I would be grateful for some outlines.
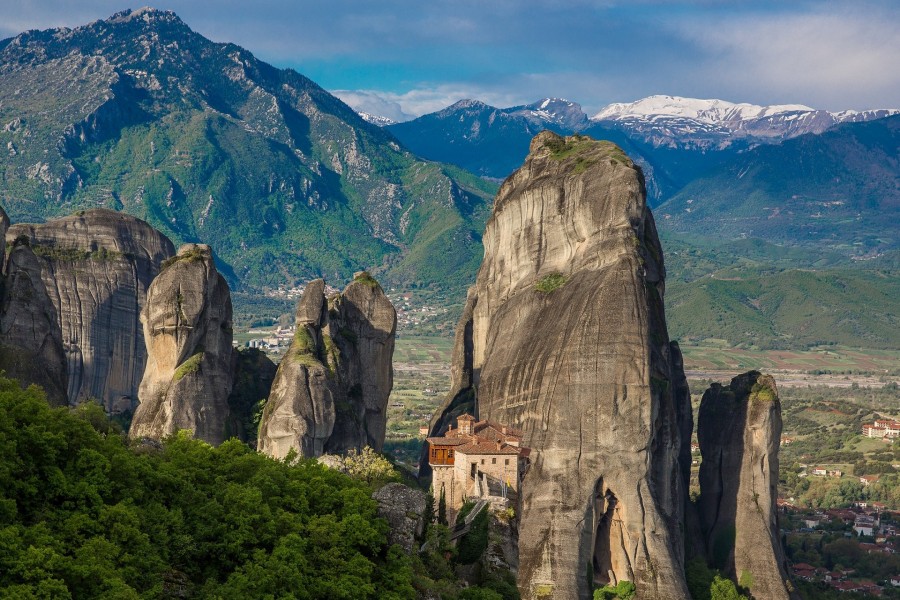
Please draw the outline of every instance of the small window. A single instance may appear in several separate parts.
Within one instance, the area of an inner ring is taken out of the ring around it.
[[[481,464],[483,465],[485,464],[485,460],[483,457],[481,460]]]
[[[496,458],[492,458],[492,464],[496,464],[497,459]]]
[[[449,449],[448,452],[448,457],[451,458],[453,457],[454,453],[453,449]]]
[[[505,465],[507,465],[508,466],[510,461],[509,461],[508,457],[506,460],[505,458]]]

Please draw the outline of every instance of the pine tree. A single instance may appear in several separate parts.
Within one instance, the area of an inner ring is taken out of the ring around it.
[[[446,507],[446,501],[444,488],[442,486],[440,494],[438,509],[438,523],[442,525],[446,526],[448,525]]]
[[[435,505],[433,493],[429,489],[425,499],[425,507],[423,513],[423,521],[422,540],[427,539],[427,534],[430,527],[434,522],[435,518]]]

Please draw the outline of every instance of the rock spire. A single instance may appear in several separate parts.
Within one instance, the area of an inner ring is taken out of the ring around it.
[[[775,382],[772,377],[752,371],[736,377],[726,386],[715,383],[703,394],[698,417],[698,437],[702,459],[699,475],[701,492],[698,509],[708,561],[712,567],[721,569],[758,598],[770,600],[787,600],[791,595],[777,527],[776,508],[778,473],[778,452],[782,428],[781,409]]]
[[[280,364],[261,420],[258,447],[260,451],[282,459],[293,449],[301,456],[318,456],[324,453],[342,453],[352,448],[359,449],[368,446],[380,451],[384,441],[386,422],[386,408],[393,382],[392,359],[396,326],[396,312],[378,283],[367,272],[359,272],[343,292],[325,299],[325,280],[314,280],[307,285],[296,311],[296,333],[290,349]]]
[[[476,398],[478,416],[523,429],[523,445],[532,448],[531,465],[522,485],[518,582],[523,598],[589,598],[593,586],[625,580],[633,581],[642,599],[688,598],[683,573],[683,539],[679,527],[685,493],[680,460],[683,441],[679,421],[690,409],[678,351],[669,344],[663,310],[664,266],[655,225],[646,201],[642,174],[617,146],[582,136],[561,137],[546,130],[533,139],[526,162],[502,184],[484,234],[485,255],[457,332],[451,395],[434,421],[432,435],[439,435],[453,413]]]
[[[146,306],[141,314],[148,355],[147,365],[139,391],[140,404],[135,412],[130,431],[132,437],[160,438],[182,429],[191,430],[194,436],[213,444],[219,444],[228,437],[229,399],[233,382],[232,307],[228,285],[216,269],[209,246],[201,244],[186,244],[180,248],[177,255],[165,263],[160,274],[153,282],[148,292]]]

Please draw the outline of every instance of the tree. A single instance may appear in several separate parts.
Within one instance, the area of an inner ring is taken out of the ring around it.
[[[361,452],[353,449],[339,459],[338,466],[339,470],[354,479],[363,481],[370,485],[377,487],[393,481],[398,481],[401,477],[392,464],[383,456],[374,451],[371,447],[365,446]]]
[[[623,580],[614,586],[610,585],[606,585],[601,588],[595,590],[593,596],[593,600],[631,600],[634,596],[636,592],[636,587],[631,581]]]
[[[422,540],[427,539],[428,530],[435,520],[435,505],[433,493],[430,489],[425,496],[425,507],[423,513],[423,523]]]
[[[445,491],[442,486],[440,493],[438,509],[438,523],[442,525],[447,526],[448,524],[446,508],[446,504]]]
[[[738,591],[733,581],[719,575],[715,575],[710,590],[710,596],[711,600],[747,600],[746,596],[741,595]]]

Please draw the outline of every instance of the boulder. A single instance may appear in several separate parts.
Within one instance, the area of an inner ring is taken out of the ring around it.
[[[386,520],[390,527],[388,538],[389,544],[396,544],[403,548],[405,552],[410,553],[417,551],[418,547],[416,540],[422,535],[424,524],[424,515],[426,499],[423,491],[411,488],[400,483],[388,483],[373,493],[373,497],[378,503],[378,515]]]

